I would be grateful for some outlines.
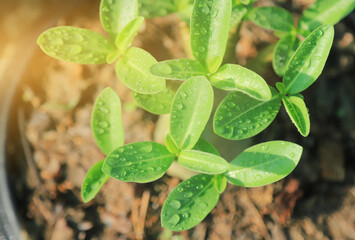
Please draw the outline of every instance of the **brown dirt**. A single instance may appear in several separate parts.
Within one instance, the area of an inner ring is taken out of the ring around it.
[[[135,107],[128,89],[118,81],[112,65],[89,66],[67,63],[51,59],[38,50],[34,56],[36,60],[29,64],[24,82],[20,86],[19,95],[23,101],[15,107],[17,118],[12,125],[19,125],[19,130],[13,130],[9,143],[9,156],[19,161],[9,166],[18,167],[11,176],[21,217],[28,236],[32,239],[162,239],[172,239],[172,233],[160,227],[160,211],[165,199],[170,191],[180,182],[177,178],[166,176],[154,183],[144,184],[125,183],[110,179],[94,200],[84,205],[80,199],[80,187],[86,172],[95,162],[105,157],[95,145],[90,128],[90,115],[94,99],[103,88],[110,86],[118,92],[123,104],[123,119],[126,143],[153,139],[157,117]],[[318,239],[355,239],[355,167],[352,161],[355,157],[355,137],[354,115],[355,89],[353,84],[355,51],[354,37],[355,25],[348,19],[336,27],[336,40],[326,69],[318,84],[305,92],[306,102],[311,111],[312,133],[308,138],[301,138],[282,109],[274,124],[252,141],[259,142],[274,139],[282,139],[300,143],[305,149],[301,162],[293,174],[284,180],[268,186],[248,189],[229,185],[215,208],[202,223],[191,230],[173,234],[175,239]],[[184,57],[183,45],[180,39],[179,23],[174,15],[149,21],[134,44],[147,49],[159,60]],[[271,33],[248,23],[243,28],[241,41],[236,50],[242,63],[246,63],[265,45],[276,40]],[[59,20],[57,25],[74,25],[102,32],[96,10],[99,2],[95,1],[87,6],[82,6],[73,14]],[[278,1],[282,5],[298,12],[311,1],[296,1]],[[277,77],[273,74],[268,63],[264,73],[269,83],[273,83]],[[23,145],[26,158],[19,157],[18,145]],[[260,1],[266,4],[277,1]],[[251,37],[257,31],[257,38]]]

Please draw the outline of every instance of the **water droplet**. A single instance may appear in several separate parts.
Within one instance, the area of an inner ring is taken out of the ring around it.
[[[202,27],[200,31],[201,34],[204,35],[208,32],[207,31],[206,28]]]
[[[125,174],[127,174],[125,170],[123,170],[122,172],[121,170],[120,176],[123,177],[127,175]]]
[[[207,4],[204,4],[202,7],[202,12],[207,15],[208,14],[210,13],[210,9]]]
[[[324,31],[320,29],[317,31],[317,33],[319,36],[323,36],[324,35]]]
[[[82,50],[82,47],[78,45],[70,45],[69,48],[69,54],[71,55],[75,55],[79,54]]]
[[[169,223],[174,226],[180,221],[180,218],[178,214],[174,214],[169,220]]]
[[[155,67],[156,70],[162,74],[171,74],[172,70],[170,66],[171,65],[169,65],[165,63],[159,63],[161,64],[157,64]]]
[[[182,192],[183,190],[183,188],[182,187],[178,187],[177,190],[178,192]]]
[[[175,209],[179,209],[181,206],[181,205],[180,201],[176,200],[172,200],[169,204],[171,204],[169,205]]]
[[[105,133],[105,130],[100,128],[96,128],[96,132],[99,134],[101,134]]]
[[[192,192],[187,192],[185,193],[184,194],[185,199],[186,198],[190,198],[193,194]]]
[[[104,128],[105,128],[109,127],[109,123],[105,121],[101,121],[97,124],[100,126]]]
[[[188,94],[185,92],[181,92],[181,96],[184,98],[188,97]]]
[[[109,113],[109,110],[108,109],[104,107],[100,107],[99,109],[101,109],[99,110],[105,113]]]
[[[207,204],[202,202],[201,204],[200,202],[200,207],[203,208],[207,208],[208,205]]]
[[[73,34],[74,39],[79,42],[83,41],[84,39],[82,35],[80,33],[76,32]]]
[[[295,153],[290,153],[289,156],[290,158],[294,158],[295,157]]]
[[[124,152],[124,148],[120,148],[117,150],[119,153],[123,153]]]
[[[62,39],[60,38],[56,38],[58,37],[54,38],[51,40],[51,42],[52,44],[57,45],[62,45],[64,43]]]
[[[190,214],[189,216],[189,213],[184,213],[180,216],[183,216],[181,217],[185,219],[189,218]]]
[[[141,150],[147,153],[148,153],[152,152],[153,148],[153,145],[150,143],[145,143],[141,148]]]

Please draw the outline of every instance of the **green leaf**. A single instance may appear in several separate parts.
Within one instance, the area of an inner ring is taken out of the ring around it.
[[[178,185],[168,196],[163,206],[161,214],[161,222],[163,227],[175,231],[181,231],[190,229],[200,223],[217,204],[220,195],[215,185],[215,176],[200,174],[188,179]]]
[[[250,70],[239,65],[231,64],[225,64],[215,73],[209,78],[213,86],[220,89],[228,91],[240,91],[250,96],[259,100],[270,100],[272,95],[270,90],[267,84],[263,78],[254,72]]]
[[[308,36],[311,32],[320,26],[325,24],[334,25],[339,22],[339,21],[350,13],[355,9],[355,0],[318,0],[304,11],[298,25],[301,31],[304,36]]]
[[[108,175],[120,181],[144,183],[153,181],[161,177],[171,165],[174,159],[174,155],[169,152],[164,145],[153,142],[137,142],[117,148],[106,157],[102,170]]]
[[[232,28],[239,24],[243,17],[244,17],[248,10],[248,8],[241,4],[233,6],[233,7],[231,15],[231,24],[230,28]]]
[[[86,203],[93,199],[97,194],[110,177],[105,174],[101,169],[104,162],[104,160],[102,160],[93,165],[89,170],[86,175],[81,189],[81,195],[84,202]]]
[[[218,69],[222,62],[226,47],[230,26],[230,25],[225,23],[230,23],[232,7],[231,0],[195,0],[191,22],[191,45],[194,58],[200,62],[210,73],[214,73]]]
[[[310,121],[308,111],[306,106],[305,103],[302,98],[295,96],[285,96],[282,100],[286,109],[286,110],[292,121],[297,128],[301,135],[305,137],[309,135],[310,129]]]
[[[223,193],[226,188],[227,184],[227,180],[225,176],[222,174],[218,175],[216,177],[215,185],[220,194]]]
[[[37,42],[41,49],[48,55],[57,59],[82,64],[101,64],[106,63],[106,57],[110,52],[114,51],[114,47],[105,37],[100,34],[90,30],[66,26],[62,26],[49,29],[42,33],[38,38]]]
[[[144,94],[154,94],[164,90],[165,86],[165,79],[159,78],[152,75],[149,71],[151,66],[157,63],[154,57],[144,50],[136,47],[132,47],[127,50],[126,54],[117,61],[116,66],[116,73],[120,80],[129,88],[139,93]]]
[[[277,75],[282,76],[283,76],[285,72],[289,61],[296,50],[300,43],[300,42],[297,37],[291,34],[289,34],[279,40],[275,48],[274,53],[273,59],[272,61],[273,67]]]
[[[142,17],[139,17],[135,18],[126,25],[123,29],[118,35],[115,42],[117,48],[119,53],[124,53],[126,50],[131,44],[135,36],[136,36],[144,21],[144,18]]]
[[[169,132],[166,136],[165,140],[165,144],[167,148],[169,151],[170,152],[176,155],[177,156],[179,155],[180,151],[175,141],[171,136]]]
[[[148,18],[152,18],[169,15],[170,14],[176,12],[178,9],[175,3],[175,0],[139,0],[139,11],[140,15],[145,17]]]
[[[207,75],[207,71],[198,61],[191,59],[173,59],[175,60],[170,60],[159,62],[151,67],[150,71],[153,75],[164,78],[175,80],[186,80],[192,77],[199,76],[205,76]]]
[[[200,138],[193,148],[193,150],[201,151],[210,153],[215,155],[220,156],[220,155],[217,149],[209,142],[205,139],[201,137]]]
[[[282,179],[292,172],[298,163],[302,153],[302,147],[294,143],[282,141],[269,141],[271,142],[262,143],[251,147],[247,149],[231,162],[229,170],[225,175],[230,183],[240,186],[251,187],[256,187],[266,185]]]
[[[262,131],[270,125],[276,116],[281,106],[281,101],[280,97],[275,89],[271,87],[272,97],[269,101],[261,101],[250,97],[242,93],[237,92],[233,92],[227,95],[227,97],[222,101],[215,114],[213,124],[215,133],[222,137],[233,140],[240,140],[254,136]]]
[[[142,108],[147,111],[154,114],[166,114],[170,113],[170,111],[173,99],[175,95],[175,93],[171,90],[169,88],[165,88],[164,90],[156,94],[140,94],[132,91],[132,95],[137,104]]]
[[[290,32],[295,29],[294,28],[294,21],[292,15],[286,10],[282,8],[278,7],[257,7],[259,8],[254,8],[249,14],[248,16],[250,20],[251,20],[256,24],[267,29],[284,32]]]
[[[183,83],[178,90],[174,98],[171,110],[170,125],[170,133],[180,151],[181,149],[192,149],[200,137],[206,125],[211,113],[213,104],[213,90],[208,80],[204,77],[196,77],[188,80]]]
[[[283,79],[283,82],[286,87],[287,93],[292,94],[298,93],[306,89],[318,78],[321,73],[323,69],[330,51],[334,36],[334,30],[333,26],[326,25],[318,28],[312,32],[298,48],[292,57],[289,63]]]
[[[201,173],[210,174],[218,174],[223,173],[228,169],[229,165],[229,163],[221,157],[217,156],[217,155],[200,151],[194,150],[183,150],[179,155],[178,159],[178,163],[183,166],[187,168]]]
[[[121,102],[119,97],[112,88],[105,88],[100,94],[97,98],[94,105],[92,113],[91,124],[93,133],[96,143],[99,147],[106,155],[116,148],[124,144],[124,134],[122,120],[121,106]]]
[[[138,0],[101,0],[100,9],[100,17],[101,23],[104,29],[109,33],[112,40],[115,40],[117,36],[128,23],[138,16]]]

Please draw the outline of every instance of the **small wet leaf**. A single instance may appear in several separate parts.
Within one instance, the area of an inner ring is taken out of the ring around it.
[[[301,135],[305,137],[309,135],[310,129],[310,121],[308,111],[306,106],[305,103],[302,98],[295,96],[285,96],[282,100],[286,109],[286,110],[292,121],[297,128]]]
[[[216,177],[211,175],[199,174],[181,183],[170,193],[163,206],[161,216],[161,220],[162,226],[174,231],[181,231],[190,229],[202,221],[217,204],[220,195],[215,185]]]
[[[248,10],[248,8],[242,4],[238,4],[238,5],[233,6],[232,10],[231,19],[231,25],[230,27],[232,28],[239,24],[241,21],[243,17],[244,17]]]
[[[85,177],[81,190],[81,195],[84,202],[86,203],[93,199],[97,194],[100,190],[102,186],[106,183],[109,178],[104,172],[101,171],[104,160],[98,162],[90,168]]]
[[[48,29],[38,37],[37,42],[41,49],[48,55],[57,59],[82,64],[101,64],[106,63],[106,56],[110,53],[114,51],[114,47],[105,37],[100,34],[90,30],[80,28],[65,26]]]
[[[138,142],[130,144],[118,148],[113,151],[106,157],[102,170],[108,175],[120,181],[144,183],[153,181],[161,177],[171,165],[175,156],[169,152],[165,146],[154,142]]]
[[[183,150],[179,155],[178,159],[178,163],[183,166],[187,168],[201,173],[210,174],[218,174],[223,173],[228,169],[229,165],[229,164],[226,160],[221,157],[214,154],[204,152],[195,150]]]
[[[126,25],[123,29],[118,35],[115,42],[117,48],[119,53],[121,54],[125,52],[126,50],[131,44],[135,36],[136,36],[144,21],[144,18],[142,17],[138,17],[136,18],[135,18]]]
[[[227,95],[227,97],[222,101],[215,114],[213,124],[215,133],[218,135],[231,140],[240,140],[254,136],[262,131],[272,123],[278,112],[281,106],[281,98],[275,89],[270,87],[272,94],[272,98],[267,101],[262,101],[249,97],[249,96],[239,92],[233,92]]]
[[[209,142],[205,139],[201,137],[200,138],[193,148],[193,150],[201,151],[210,153],[215,155],[220,156],[220,155],[216,148]]]
[[[205,77],[194,77],[184,82],[178,90],[174,98],[171,110],[170,125],[170,133],[180,150],[193,148],[196,143],[199,139],[206,125],[212,111],[213,99],[213,90],[211,85]]]
[[[210,73],[214,73],[218,69],[222,62],[226,47],[230,26],[230,25],[225,23],[230,23],[232,8],[231,0],[195,0],[191,21],[191,45],[194,58],[199,61]]]
[[[283,76],[287,68],[287,65],[289,61],[299,45],[300,45],[300,42],[296,36],[289,34],[279,40],[275,48],[274,53],[273,59],[272,61],[273,67],[277,75],[282,76]]]
[[[100,17],[101,23],[104,29],[109,33],[112,40],[114,41],[117,36],[128,23],[138,16],[138,0],[101,0],[100,9]]]
[[[225,175],[230,183],[240,186],[251,187],[256,187],[266,185],[277,181],[285,177],[293,171],[300,159],[303,150],[301,146],[290,142],[280,141],[270,141],[253,146],[247,149],[231,162],[230,163],[230,167]]]
[[[320,26],[325,24],[334,25],[339,22],[339,21],[350,13],[355,9],[355,0],[318,0],[308,7],[304,12],[299,22],[299,27],[302,33],[306,37],[314,30]]]
[[[259,100],[271,100],[271,92],[267,84],[263,78],[254,72],[250,70],[239,65],[231,64],[225,64],[215,73],[209,78],[213,86],[220,89],[230,91],[239,91]]]
[[[291,94],[295,94],[300,92],[306,89],[318,78],[321,73],[323,69],[330,51],[333,42],[334,34],[334,27],[329,25],[325,25],[318,28],[312,32],[298,48],[292,57],[287,67],[287,69],[284,75],[283,82],[286,87],[287,93]]]
[[[145,17],[148,18],[153,18],[168,15],[177,11],[178,9],[175,3],[175,0],[139,0],[139,11],[140,15]]]
[[[294,21],[292,15],[286,10],[279,7],[270,6],[266,7],[261,7],[255,8],[250,12],[248,16],[250,20],[251,20],[258,25],[267,29],[284,32],[291,32],[294,28]]]
[[[92,113],[91,121],[91,125],[93,133],[96,143],[99,147],[106,155],[116,148],[124,144],[124,134],[122,121],[121,102],[119,97],[112,88],[105,88],[96,99]]]
[[[192,77],[199,76],[206,76],[207,72],[207,71],[201,64],[201,63],[195,60],[191,59],[173,59],[175,60],[170,60],[159,62],[151,67],[150,71],[153,75],[164,78],[175,80],[186,80]]]
[[[145,94],[155,94],[165,89],[165,79],[156,77],[152,75],[149,71],[151,66],[157,63],[155,59],[151,54],[144,50],[136,47],[130,47],[126,52],[124,56],[117,61],[116,66],[116,73],[119,79],[129,88],[133,90],[138,93]]]
[[[132,91],[132,95],[137,104],[142,108],[147,111],[154,114],[166,114],[170,113],[170,111],[173,99],[175,95],[175,93],[171,90],[169,88],[165,88],[164,90],[156,94],[140,94]]]

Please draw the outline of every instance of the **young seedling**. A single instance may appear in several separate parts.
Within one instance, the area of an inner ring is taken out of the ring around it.
[[[120,98],[110,87],[103,90],[95,101],[91,126],[96,143],[106,156],[89,170],[82,186],[82,197],[84,202],[91,201],[110,177],[121,181],[143,183],[154,181],[162,177],[175,160],[182,166],[199,174],[182,182],[170,193],[163,206],[161,216],[162,226],[175,231],[188,230],[203,220],[216,205],[228,182],[237,186],[256,187],[272,183],[285,177],[292,172],[301,158],[302,147],[293,143],[282,141],[271,141],[251,146],[230,162],[226,161],[211,144],[201,136],[211,115],[214,102],[213,87],[230,92],[220,104],[213,118],[214,131],[217,135],[234,140],[249,138],[263,131],[274,119],[283,103],[292,121],[303,136],[308,136],[310,129],[310,119],[301,92],[308,88],[321,74],[330,50],[334,35],[334,24],[355,8],[355,0],[319,0],[304,13],[296,29],[292,15],[282,8],[274,7],[253,8],[254,0],[197,0],[193,1],[161,0],[119,0],[115,1],[101,0],[100,17],[102,25],[109,35],[109,40],[93,31],[71,27],[59,27],[47,30],[39,37],[38,42],[44,52],[58,59],[85,64],[116,63],[116,72],[119,79],[133,91],[133,96],[139,106],[155,114],[170,114],[169,132],[165,140],[165,146],[159,143],[143,141],[124,145]],[[276,84],[276,89],[268,85],[263,78],[251,70],[236,64],[223,63],[229,35],[241,21],[249,19],[282,37],[276,46],[273,67],[278,75],[283,76],[283,81]],[[144,19],[138,16],[138,5],[142,15],[147,17],[162,16],[178,11],[184,21],[190,22],[192,59],[177,59],[158,62],[147,51],[130,46]],[[165,79],[183,81],[176,92],[165,86]]]
[[[112,63],[117,61],[115,67],[118,78],[129,88],[138,93],[147,94],[152,94],[157,93],[165,89],[165,79],[156,77],[150,74],[148,70],[151,66],[157,62],[151,54],[142,49],[130,46],[134,38],[144,21],[144,17],[138,17],[138,0],[124,0],[116,1],[102,0],[100,7],[100,17],[101,23],[104,29],[109,35],[109,40],[98,33],[85,29],[65,26],[52,28],[42,33],[38,39],[38,43],[43,51],[50,56],[58,59],[76,63],[87,64],[95,64]]]

